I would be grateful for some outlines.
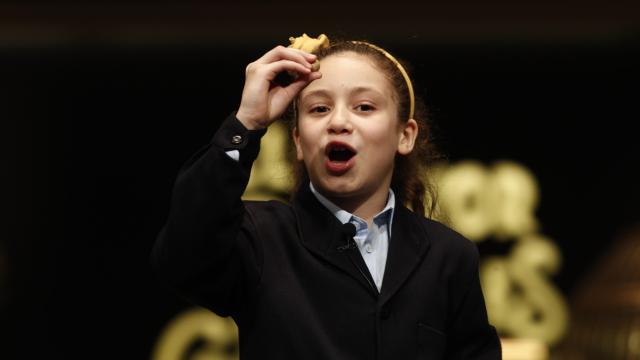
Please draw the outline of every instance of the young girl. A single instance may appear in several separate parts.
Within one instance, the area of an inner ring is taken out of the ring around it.
[[[420,158],[424,156],[426,136],[422,107],[415,105],[411,82],[402,65],[386,51],[369,43],[344,41],[321,50],[315,55],[296,49],[278,46],[247,66],[245,84],[239,109],[225,120],[208,145],[196,153],[181,169],[174,187],[170,217],[158,237],[151,256],[155,269],[186,297],[222,316],[232,316],[239,328],[240,359],[501,359],[500,344],[494,328],[489,324],[478,277],[478,253],[475,245],[444,225],[424,217],[425,189],[418,174]],[[280,202],[243,202],[241,198],[266,128],[284,113],[291,106],[296,157],[302,168],[291,206]],[[276,83],[276,76],[284,72],[298,74],[289,85]],[[320,71],[314,71],[311,64],[320,61]]]

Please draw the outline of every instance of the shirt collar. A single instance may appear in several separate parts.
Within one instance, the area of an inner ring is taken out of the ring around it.
[[[361,219],[345,210],[343,210],[317,191],[312,183],[309,181],[309,186],[311,191],[318,201],[326,208],[343,224],[351,222],[353,218],[361,220],[361,222],[356,221],[354,223],[359,231],[362,223],[366,224],[363,219]],[[374,216],[373,221],[379,225],[382,223],[388,223],[389,234],[391,234],[391,230],[395,204],[395,196],[393,191],[390,187],[386,205],[379,213]]]

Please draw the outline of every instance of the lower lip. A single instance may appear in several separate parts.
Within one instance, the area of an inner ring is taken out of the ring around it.
[[[347,161],[342,161],[338,162],[332,161],[327,158],[325,161],[325,166],[329,173],[336,175],[341,175],[345,173],[349,170],[354,166],[354,161],[355,155]]]

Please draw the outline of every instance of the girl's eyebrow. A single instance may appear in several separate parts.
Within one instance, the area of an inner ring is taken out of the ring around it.
[[[377,95],[382,96],[383,96],[383,94],[375,88],[366,86],[359,86],[354,88],[349,92],[353,95],[355,94],[359,94],[365,92],[372,92]]]
[[[300,100],[303,101],[307,98],[313,96],[330,97],[330,93],[328,90],[322,89],[316,89],[318,90],[314,90],[308,93],[303,95]]]
[[[366,86],[358,86],[350,89],[349,94],[354,95],[360,94],[366,92],[372,92],[380,97],[384,97],[384,94],[372,87]],[[318,89],[310,92],[302,96],[301,101],[303,101],[307,98],[313,96],[330,97],[332,92],[328,90],[324,89]]]

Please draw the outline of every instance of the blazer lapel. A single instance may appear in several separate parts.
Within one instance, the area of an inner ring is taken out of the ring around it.
[[[389,242],[389,247],[381,291],[381,303],[383,304],[393,296],[407,279],[423,258],[429,247],[430,243],[424,228],[421,223],[421,219],[406,208],[400,204],[396,204],[396,209],[394,215],[391,238]]]
[[[369,291],[372,296],[378,296],[377,288],[371,286],[373,282],[363,259],[357,249],[339,250],[338,248],[347,244],[347,237],[342,231],[340,221],[321,204],[311,192],[308,186],[303,185],[293,201],[293,206],[297,220],[299,235],[303,245],[313,253],[332,264],[352,277]]]

